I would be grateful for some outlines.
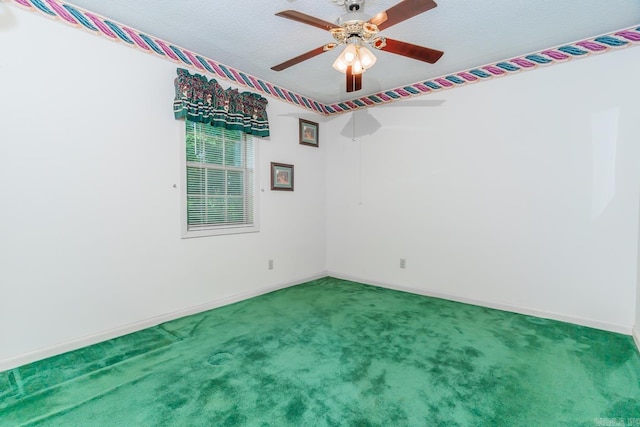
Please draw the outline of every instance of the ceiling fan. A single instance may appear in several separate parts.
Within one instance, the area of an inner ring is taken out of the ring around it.
[[[275,66],[270,68],[275,71],[280,71],[342,45],[346,45],[345,49],[332,65],[335,69],[346,74],[346,92],[352,92],[362,89],[362,73],[376,62],[376,58],[366,46],[433,64],[439,60],[444,52],[437,50],[379,36],[380,31],[434,8],[438,5],[432,0],[405,0],[386,10],[370,17],[363,12],[365,0],[344,0],[344,5],[348,12],[339,17],[336,24],[293,10],[285,10],[275,15],[313,26],[330,32],[335,41],[312,50]]]

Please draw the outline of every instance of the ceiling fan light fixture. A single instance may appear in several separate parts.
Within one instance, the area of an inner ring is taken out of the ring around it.
[[[347,67],[351,66],[353,74],[361,74],[376,63],[377,59],[370,50],[364,46],[354,43],[348,43],[347,46],[338,57],[333,64],[334,69],[342,73],[346,73]]]
[[[349,43],[342,53],[341,55],[344,61],[348,65],[350,65],[357,59],[358,55],[357,49],[355,44]]]
[[[364,70],[365,70],[373,66],[377,60],[377,59],[370,50],[363,46],[358,48],[358,56]]]
[[[333,68],[342,73],[346,72],[348,66],[351,66],[358,57],[358,53],[355,45],[349,42],[345,48],[338,57],[333,64]]]
[[[344,73],[346,72],[348,66],[346,62],[342,59],[342,54],[334,61],[333,66],[334,69],[339,72]]]
[[[362,74],[365,70],[359,58],[358,58],[353,62],[352,67],[352,73],[355,74]]]

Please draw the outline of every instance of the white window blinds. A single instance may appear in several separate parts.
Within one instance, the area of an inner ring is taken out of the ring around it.
[[[252,137],[238,131],[230,130],[201,123],[186,121],[186,232],[201,232],[196,235],[225,234],[237,232],[257,231],[255,220],[255,174],[255,149]]]

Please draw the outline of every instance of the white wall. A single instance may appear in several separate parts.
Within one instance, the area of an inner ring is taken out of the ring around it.
[[[230,298],[244,296],[322,275],[325,269],[325,143],[316,148],[298,145],[298,118],[314,114],[269,98],[272,137],[260,142],[261,226],[260,233],[181,240],[180,235],[180,193],[172,184],[180,184],[180,136],[184,124],[172,118],[173,84],[177,65],[77,29],[1,3],[0,38],[2,46],[0,58],[0,328],[0,371],[53,353],[144,326],[150,322]],[[295,164],[295,192],[273,192],[269,190],[269,163],[273,161]],[[267,259],[274,259],[275,270],[267,271]]]
[[[351,141],[351,113],[327,120],[270,98],[272,137],[259,143],[261,172],[261,231],[255,234],[181,240],[179,222],[179,138],[183,125],[173,119],[171,106],[176,65],[87,33],[0,3],[0,202],[0,370],[208,306],[321,275],[326,269],[340,276],[558,318],[624,332],[640,322],[636,292],[638,233],[638,141],[637,98],[640,49],[630,49],[411,100],[356,113],[357,142]],[[269,161],[295,164],[295,193],[268,191]],[[301,146],[296,142],[298,116],[322,122],[320,148]],[[275,259],[275,270],[267,272],[267,259]],[[399,258],[407,258],[407,269],[398,269]]]
[[[352,113],[333,120],[325,133],[336,135],[328,150],[327,206],[328,210],[328,271],[334,275],[535,314],[630,333],[635,319],[640,144],[639,100],[640,82],[630,76],[640,75],[640,49],[632,48],[606,54],[355,113],[357,142],[352,141]],[[407,269],[399,269],[399,258],[407,258]]]
[[[637,280],[636,298],[635,315],[635,324],[633,330],[633,336],[637,347],[640,352],[640,239],[639,237],[638,252],[638,271],[636,280]],[[639,233],[640,231],[640,224],[639,226]]]

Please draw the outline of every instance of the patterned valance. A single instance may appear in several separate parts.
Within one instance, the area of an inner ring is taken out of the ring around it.
[[[240,130],[245,133],[263,137],[269,136],[269,127],[266,109],[268,101],[260,95],[248,92],[239,93],[237,89],[223,89],[215,79],[208,80],[205,76],[195,74],[191,75],[186,69],[177,69],[177,75],[175,82],[174,114],[176,119],[185,119],[190,121],[208,123],[212,125],[232,130]]]

